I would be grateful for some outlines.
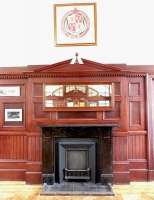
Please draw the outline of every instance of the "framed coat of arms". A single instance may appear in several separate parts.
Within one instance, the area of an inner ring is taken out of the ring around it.
[[[97,39],[97,29],[96,8],[96,3],[74,3],[72,4],[55,4],[54,7],[54,19],[55,39],[55,45],[58,46],[81,46],[96,45]]]

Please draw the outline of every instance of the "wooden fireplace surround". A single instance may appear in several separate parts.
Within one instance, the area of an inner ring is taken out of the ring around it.
[[[154,113],[154,66],[130,66],[122,64],[102,64],[83,59],[83,64],[70,64],[70,60],[65,61],[50,65],[41,65],[21,67],[0,68],[0,86],[20,86],[21,95],[17,97],[11,97],[0,96],[0,180],[21,180],[30,183],[41,183],[43,170],[42,149],[42,127],[55,126],[64,125],[62,126],[73,125],[85,125],[94,126],[97,124],[103,126],[115,124],[119,126],[112,128],[112,139],[113,159],[112,163],[113,169],[113,183],[128,183],[131,181],[143,181],[154,180],[154,125],[153,121],[154,117],[152,113]],[[43,111],[43,84],[100,84],[105,82],[114,83],[114,106],[112,110],[104,110],[94,109],[90,110],[60,111],[61,110],[47,111]],[[4,116],[5,109],[22,109],[22,122],[6,122]]]

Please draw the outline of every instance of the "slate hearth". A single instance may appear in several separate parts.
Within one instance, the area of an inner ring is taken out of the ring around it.
[[[111,184],[103,185],[99,183],[96,184],[92,183],[88,183],[82,182],[84,183],[70,182],[64,182],[60,184],[56,183],[54,185],[50,185],[44,184],[43,186],[43,190],[41,194],[42,195],[85,195],[100,196],[98,195],[104,196],[108,195],[109,196],[113,196],[114,194],[112,190]]]

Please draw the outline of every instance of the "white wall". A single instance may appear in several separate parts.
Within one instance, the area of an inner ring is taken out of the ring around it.
[[[91,1],[83,0],[7,0],[0,0],[0,66],[16,66],[31,64],[42,64],[53,63],[73,57],[75,52],[79,52],[80,56],[89,59],[101,62],[110,63],[144,64],[154,64],[154,0],[89,0]],[[54,47],[53,28],[53,3],[67,3],[78,2],[97,2],[98,33],[98,45],[89,47]]]

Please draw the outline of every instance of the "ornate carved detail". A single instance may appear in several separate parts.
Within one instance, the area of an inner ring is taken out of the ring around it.
[[[104,77],[145,77],[146,75],[146,73],[127,72],[92,72],[84,73],[80,72],[72,73],[56,73],[58,72],[50,73],[40,73],[30,72],[32,73],[15,74],[0,74],[0,79],[20,79],[37,78],[64,78],[87,77],[92,78],[97,77],[101,78]]]

